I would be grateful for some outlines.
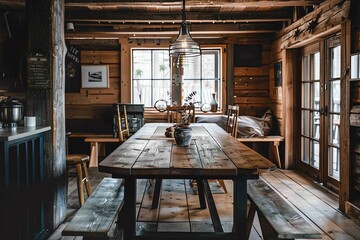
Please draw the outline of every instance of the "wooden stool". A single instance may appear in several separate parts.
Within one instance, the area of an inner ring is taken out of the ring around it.
[[[83,206],[85,200],[84,199],[84,194],[83,183],[85,183],[88,198],[91,194],[91,189],[90,185],[88,172],[86,163],[89,161],[89,156],[84,154],[69,154],[67,155],[66,156],[66,163],[68,172],[68,176],[70,176],[69,168],[74,167],[76,170],[77,185],[80,207]]]

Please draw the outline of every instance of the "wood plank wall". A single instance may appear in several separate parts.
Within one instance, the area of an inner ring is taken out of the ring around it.
[[[117,50],[85,50],[81,52],[81,65],[91,65],[102,64],[109,65],[109,88],[104,89],[98,88],[89,89],[81,88],[80,93],[66,93],[65,97],[66,107],[65,105],[67,119],[101,119],[111,109],[111,105],[120,101],[120,52]]]
[[[265,111],[271,107],[269,99],[269,81],[270,51],[271,44],[267,39],[254,41],[250,42],[246,40],[242,41],[241,39],[236,43],[241,44],[258,44],[262,45],[262,66],[258,67],[234,67],[234,73],[233,71],[234,79],[234,104],[239,105],[240,109],[240,115],[245,115],[256,116],[261,117]]]
[[[280,62],[281,60],[282,65],[282,69],[284,69],[284,65],[285,63],[283,60],[284,56],[283,52],[280,48],[281,43],[280,39],[276,39],[271,45],[271,51],[269,71],[269,93],[271,105],[271,108],[273,112],[276,122],[277,122],[280,135],[284,136],[283,121],[283,89],[282,85],[280,86],[275,86],[274,64]],[[284,73],[282,70],[282,83],[284,83]]]

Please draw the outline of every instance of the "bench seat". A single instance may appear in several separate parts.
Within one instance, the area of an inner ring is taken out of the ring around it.
[[[86,238],[94,238],[107,239],[109,236],[110,230],[123,204],[124,194],[124,190],[122,186],[122,179],[110,178],[104,178],[95,190],[90,196],[84,204],[78,211],[72,219],[66,226],[62,232],[62,236],[83,236],[85,240]]]
[[[251,229],[255,213],[256,212],[258,213],[261,229],[265,240],[269,239],[273,240],[278,239],[321,239],[322,237],[321,233],[311,225],[296,211],[292,207],[288,202],[279,195],[266,183],[262,179],[256,180],[249,180],[247,187],[248,198],[250,201],[250,207],[248,215],[247,236],[249,236]]]

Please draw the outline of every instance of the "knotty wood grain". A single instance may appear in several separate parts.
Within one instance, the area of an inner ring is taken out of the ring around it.
[[[65,236],[75,236],[98,237],[107,237],[110,229],[120,208],[121,208],[124,196],[124,189],[121,187],[122,179],[104,178],[89,198],[76,214],[69,224],[65,228],[62,233]]]
[[[263,181],[261,179],[257,180],[248,181],[248,195],[253,203],[255,203],[260,220],[261,224],[264,217],[268,223],[273,227],[276,232],[275,237],[287,239],[304,238],[321,238],[321,234],[313,227],[283,199]],[[262,228],[263,232],[265,230],[264,225]]]

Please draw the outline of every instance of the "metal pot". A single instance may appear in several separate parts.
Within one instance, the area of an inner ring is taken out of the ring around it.
[[[21,121],[23,118],[23,105],[19,100],[13,99],[9,96],[8,98],[0,102],[0,121],[5,124],[17,123]]]

